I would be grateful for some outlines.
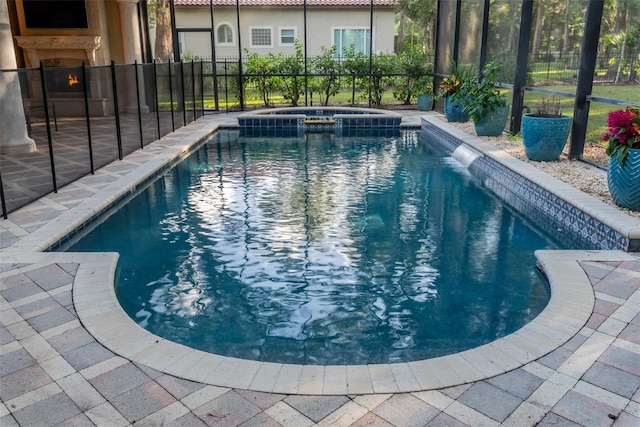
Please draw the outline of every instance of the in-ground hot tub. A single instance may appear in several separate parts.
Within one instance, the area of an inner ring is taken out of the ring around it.
[[[306,133],[320,133],[327,132],[342,136],[347,136],[356,134],[363,135],[371,134],[377,136],[392,136],[400,133],[401,115],[390,111],[367,108],[337,107],[290,107],[266,109],[244,113],[238,116],[238,122],[241,136],[302,136]]]

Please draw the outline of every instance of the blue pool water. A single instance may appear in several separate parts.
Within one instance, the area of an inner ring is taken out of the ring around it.
[[[527,221],[482,189],[458,162],[425,146],[414,131],[395,137],[339,137],[329,134],[315,134],[300,138],[241,138],[235,132],[222,132],[66,250],[120,252],[115,291],[125,311],[142,327],[164,338],[217,354],[279,363],[338,364],[386,363],[424,359],[468,349],[510,334],[534,318],[548,302],[548,290],[535,269],[534,250],[559,247],[550,238],[531,228]]]

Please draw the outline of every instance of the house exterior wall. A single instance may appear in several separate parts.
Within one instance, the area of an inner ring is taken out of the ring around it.
[[[270,8],[243,7],[240,11],[241,39],[243,54],[245,49],[251,52],[291,55],[295,53],[295,47],[291,45],[283,45],[279,42],[281,30],[293,30],[297,39],[302,43],[304,39],[304,11],[302,7]],[[320,54],[322,46],[329,48],[334,44],[333,36],[335,28],[369,29],[370,23],[369,8],[327,8],[307,8],[307,52],[310,57]],[[394,11],[390,8],[376,8],[373,15],[373,49],[375,53],[393,53],[394,39]],[[233,30],[233,42],[229,44],[221,44],[216,34],[215,54],[219,58],[238,56],[237,20],[235,8],[214,7],[214,29],[218,29],[220,25],[227,25]],[[176,25],[178,29],[212,27],[208,7],[176,7]],[[184,53],[210,59],[211,53],[210,34],[202,32],[183,32],[180,36]],[[272,44],[267,47],[251,46],[251,28],[271,29]]]

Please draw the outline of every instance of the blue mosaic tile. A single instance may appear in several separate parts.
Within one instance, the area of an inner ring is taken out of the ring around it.
[[[599,221],[583,211],[544,189],[501,164],[482,155],[469,166],[472,174],[487,188],[519,212],[531,220],[538,226],[551,234],[560,238],[570,247],[585,249],[610,250],[610,249],[631,250],[629,239]],[[430,124],[423,122],[421,136],[425,142],[446,152],[451,153],[463,142],[439,128]]]

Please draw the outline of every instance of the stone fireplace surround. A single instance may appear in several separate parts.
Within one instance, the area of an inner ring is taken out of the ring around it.
[[[41,60],[45,66],[70,67],[81,66],[83,62],[88,66],[97,66],[97,51],[102,45],[102,36],[15,36],[16,42],[23,49],[29,67],[38,68]],[[113,113],[113,106],[108,98],[109,88],[106,79],[96,79],[94,73],[89,73],[88,89],[89,95],[89,112],[91,116],[105,116]],[[75,96],[69,97],[62,93],[48,93],[48,102],[54,104],[58,116],[85,116],[84,100]],[[41,105],[43,97],[39,73],[32,73],[29,82],[30,97],[25,100],[25,104],[37,106]]]

